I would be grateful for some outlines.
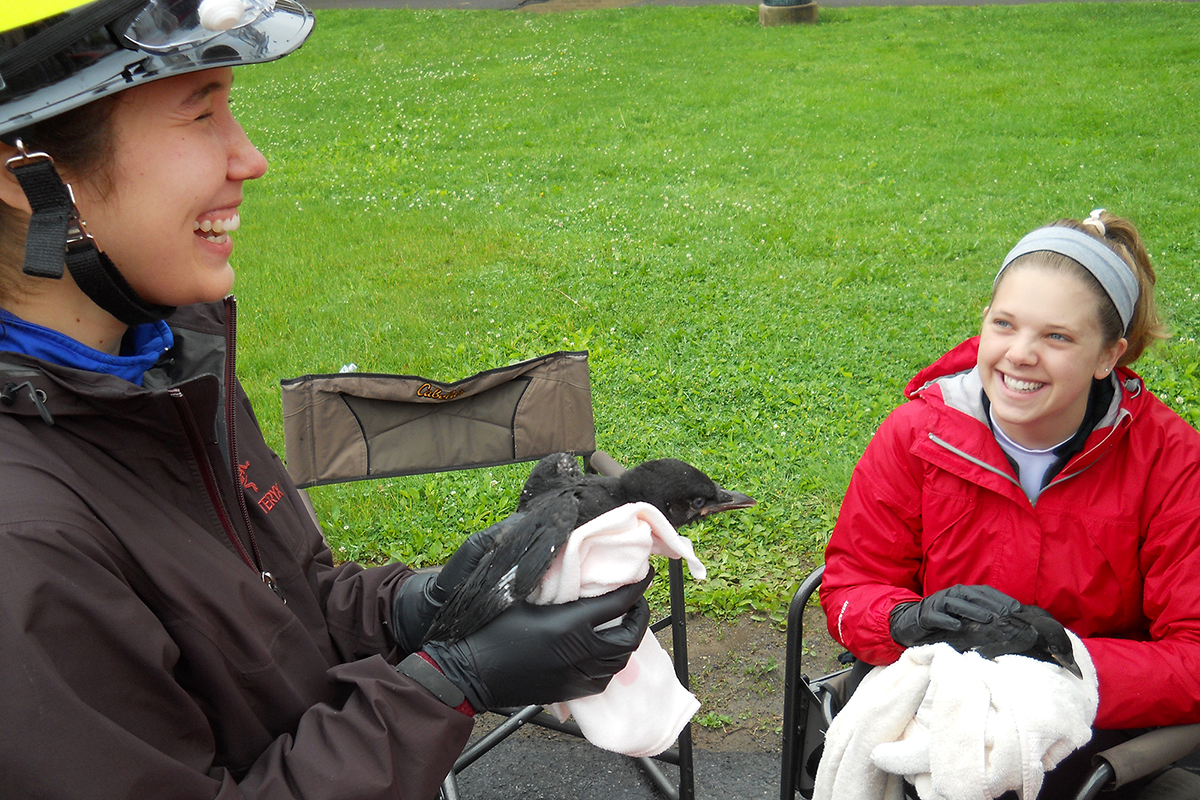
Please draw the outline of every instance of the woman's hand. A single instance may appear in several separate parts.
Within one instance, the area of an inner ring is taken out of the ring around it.
[[[644,635],[649,622],[649,608],[642,595],[653,577],[653,571],[643,580],[598,597],[582,599],[563,604],[539,606],[523,602],[511,608],[479,630],[456,642],[428,642],[423,649],[450,681],[460,688],[475,711],[564,701],[602,692],[616,673],[623,669]],[[597,626],[620,618],[619,624],[597,630]]]
[[[1017,600],[987,585],[965,585],[959,584],[936,592],[920,601],[899,604],[891,611],[890,632],[893,640],[904,647],[908,647],[940,641],[947,641],[963,627],[964,622],[989,623],[1000,617],[1015,613],[1022,607]]]

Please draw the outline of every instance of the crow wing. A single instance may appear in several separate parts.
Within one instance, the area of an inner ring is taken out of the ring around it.
[[[424,641],[457,641],[480,629],[506,609],[528,597],[538,586],[546,571],[574,528],[580,502],[568,488],[546,493],[528,505],[521,520],[495,539],[474,570],[452,593],[433,620]]]

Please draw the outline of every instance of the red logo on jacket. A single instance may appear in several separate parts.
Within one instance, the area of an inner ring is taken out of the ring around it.
[[[258,488],[256,484],[247,480],[247,471],[250,465],[249,460],[244,464],[238,464],[238,472],[240,483],[243,488],[248,488],[255,492],[258,492]]]
[[[278,483],[274,483],[256,502],[264,513],[269,513],[283,497],[283,493]],[[247,474],[251,463],[247,460],[246,464],[238,464],[238,475],[241,486],[256,493],[260,490],[256,484],[248,479]]]

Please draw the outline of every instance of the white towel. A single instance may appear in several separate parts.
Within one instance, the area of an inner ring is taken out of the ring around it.
[[[700,706],[696,697],[679,683],[670,658],[649,630],[625,668],[614,677],[603,693],[550,706],[561,721],[572,715],[588,740],[602,748],[632,756],[649,757],[667,750]],[[575,530],[547,572],[537,592],[528,599],[536,604],[553,604],[604,594],[621,586],[642,580],[649,571],[649,556],[653,554],[685,559],[694,578],[703,579],[706,573],[689,540],[679,535],[658,509],[647,503],[632,503],[603,514]]]
[[[1002,656],[991,662],[975,653],[958,653],[945,642],[907,649],[896,663],[870,672],[830,727],[816,781],[814,800],[898,800],[903,794],[900,775],[910,780],[923,800],[988,800],[1013,789],[1024,799],[1033,800],[1042,786],[1043,774],[1089,740],[1098,704],[1096,670],[1082,642],[1069,632],[1082,681],[1061,667],[1021,656]]]

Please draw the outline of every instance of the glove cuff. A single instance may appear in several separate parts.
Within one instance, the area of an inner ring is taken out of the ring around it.
[[[420,572],[412,574],[397,587],[392,595],[391,620],[392,638],[403,653],[412,653],[417,651],[428,627],[441,605],[430,598],[430,588],[436,579],[436,574]]]
[[[469,668],[458,659],[465,658],[470,659],[470,655],[464,655],[462,649],[453,645],[448,646],[440,642],[427,642],[416,655],[429,662],[446,680],[454,685],[465,697],[467,702],[475,712],[482,712],[493,706],[487,694],[487,687],[482,685],[476,677],[478,671],[473,669],[473,663]]]
[[[472,718],[476,713],[463,692],[453,682],[446,678],[432,658],[423,653],[415,653],[408,656],[397,665],[397,670],[422,686],[443,703]]]
[[[919,601],[905,601],[895,605],[889,613],[889,632],[893,640],[899,645],[906,648],[918,644],[920,640],[928,632],[921,628],[917,620],[915,607],[919,605]]]

